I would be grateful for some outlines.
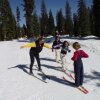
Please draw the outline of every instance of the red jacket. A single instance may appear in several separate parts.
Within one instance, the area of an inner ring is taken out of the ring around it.
[[[76,61],[77,61],[78,57],[81,56],[83,58],[88,58],[89,57],[88,54],[87,54],[82,50],[77,50],[76,52],[75,50],[73,57],[72,56],[71,60]]]

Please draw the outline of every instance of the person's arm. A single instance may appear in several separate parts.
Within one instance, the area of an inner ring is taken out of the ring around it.
[[[46,43],[44,43],[44,47],[51,49],[52,49],[52,47]]]
[[[78,57],[78,54],[75,52],[72,58],[71,59],[71,60],[76,61]]]
[[[31,42],[33,43],[28,43],[20,47],[21,48],[27,48],[32,47],[36,47],[36,46],[35,42]]]
[[[63,44],[59,44],[52,47],[54,48],[54,49],[58,47],[61,47],[62,45]]]
[[[68,48],[70,47],[67,48],[68,52],[70,52],[72,51]]]
[[[87,58],[89,57],[88,54],[86,54],[82,49],[81,51],[82,57]]]

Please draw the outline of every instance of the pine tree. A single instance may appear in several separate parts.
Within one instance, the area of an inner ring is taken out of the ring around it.
[[[87,19],[86,18],[87,22],[87,35],[91,35],[92,34],[91,29],[91,17],[90,19],[91,15],[91,9],[89,7],[86,9],[86,13]]]
[[[62,35],[65,33],[65,21],[64,17],[62,13],[62,9],[61,9],[57,12],[56,19],[58,32]]]
[[[93,6],[91,6],[90,12],[90,16],[91,28],[91,34],[94,35],[95,35],[95,30],[94,17],[93,10]]]
[[[91,34],[90,29],[89,16],[88,9],[86,7],[85,0],[78,0],[78,15],[79,19],[77,20],[79,20],[79,24],[80,28],[79,27],[79,32],[81,36],[86,36]]]
[[[6,8],[7,6],[6,10],[8,13],[7,20],[8,18],[7,25],[7,38],[5,39],[10,40],[16,38],[15,36],[16,34],[16,23],[15,16],[13,14],[9,3],[8,0],[4,0],[6,1]]]
[[[38,37],[40,33],[40,24],[39,19],[36,13],[36,11],[33,15],[33,23],[34,35],[36,37]]]
[[[38,16],[36,12],[36,5],[34,3],[34,7],[33,18],[33,26],[34,36],[37,38],[39,36],[40,32],[40,22]]]
[[[23,0],[24,4],[23,3],[24,8],[26,21],[27,31],[27,36],[28,38],[32,37],[34,33],[33,34],[34,30],[33,32],[33,25],[32,27],[33,23],[33,18],[34,6],[35,6],[34,3],[35,5],[35,0]]]
[[[9,20],[10,19],[7,25],[9,26],[7,29],[8,34],[7,35],[7,40],[15,39],[16,37],[16,33],[17,35],[16,30],[16,23],[15,16],[13,14],[9,16]]]
[[[49,30],[48,27],[48,16],[46,8],[45,2],[46,1],[42,0],[41,7],[41,19],[40,17],[41,25],[41,34],[43,35],[44,33],[45,37],[47,35]]]
[[[67,34],[72,35],[73,29],[73,24],[71,14],[71,10],[70,5],[68,0],[66,2],[66,11],[65,9],[66,14],[64,15],[66,15],[65,20],[65,30]]]
[[[0,34],[1,38],[0,36],[1,40],[5,40],[7,36],[7,24],[6,26],[7,22],[7,13],[5,3],[6,2],[2,0],[0,3],[1,5],[0,4],[1,12],[1,36]]]
[[[2,10],[1,12],[2,7],[1,9],[2,5],[0,0],[0,26],[2,22],[2,20],[1,15],[2,17]]]
[[[21,30],[22,32],[22,37],[27,37],[27,30],[26,32],[27,29],[25,24],[24,23]]]
[[[14,38],[15,34],[16,30],[15,32],[16,28],[16,23],[15,18],[11,10],[11,8],[8,0],[1,0],[1,21],[2,19],[1,28],[1,32],[2,30],[1,35],[1,40],[10,40]]]
[[[18,32],[17,30],[18,34],[17,32],[17,38],[23,36],[21,34],[20,23],[20,19],[21,21],[20,16],[20,11],[18,5],[16,9],[16,14],[17,24],[17,28]]]
[[[54,23],[54,19],[51,9],[49,12],[49,32],[52,36],[53,35],[55,27]]]
[[[79,28],[78,17],[76,13],[74,13],[73,16],[73,25],[74,23],[73,28],[73,32],[74,36],[79,36]]]
[[[95,27],[95,35],[99,37],[100,37],[100,0],[93,0],[93,10],[94,18],[94,22],[95,24],[94,23]]]

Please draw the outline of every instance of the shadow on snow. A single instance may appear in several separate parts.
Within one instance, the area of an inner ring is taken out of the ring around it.
[[[92,73],[92,75],[84,75],[85,81],[84,80],[85,83],[92,80],[98,80],[99,82],[94,81],[96,85],[96,86],[100,87],[100,72],[98,72],[94,70],[90,73]]]
[[[96,86],[100,87],[100,72],[98,72],[94,70],[92,71],[92,75],[86,75],[85,73],[84,78],[85,78],[84,83],[86,83],[92,80],[97,80],[99,81],[94,81]],[[58,78],[58,77],[52,75],[48,75],[50,78],[50,80],[60,83],[66,85],[74,87],[74,86],[72,82],[63,80],[62,78]],[[28,69],[29,71],[29,67],[26,66],[28,65],[20,65],[22,64],[12,67],[8,68],[9,69],[18,68],[22,70],[24,70],[22,71],[28,74],[30,73],[26,70]],[[58,71],[62,71],[60,67],[56,67],[43,64],[42,65],[42,66],[53,69]],[[43,78],[43,80],[44,80],[44,78],[42,74],[43,73],[38,73],[38,75],[40,75],[42,77],[42,79],[41,79],[40,79],[37,77],[35,77],[40,80],[42,81]],[[32,70],[36,70],[38,69],[34,69]],[[34,66],[36,66],[35,64]]]
[[[69,86],[75,87],[74,84],[71,82],[66,80],[66,81],[61,78],[58,78],[59,77],[53,76],[53,75],[48,75],[50,77],[50,80],[54,81],[53,81],[64,85],[68,85]],[[7,69],[14,69],[14,68],[18,68],[24,71],[23,72],[27,73],[29,75],[29,72],[26,69],[29,69],[27,66],[27,65],[21,65],[21,64],[13,67],[11,67]],[[36,73],[43,78],[41,79],[36,76],[34,76],[36,78],[41,81],[45,80],[46,78],[44,78],[42,73]],[[33,69],[33,70],[36,70],[36,69]],[[44,79],[42,80],[42,79]]]

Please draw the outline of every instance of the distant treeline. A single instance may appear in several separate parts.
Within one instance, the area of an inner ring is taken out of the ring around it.
[[[66,0],[65,7],[65,13],[63,16],[62,9],[60,7],[56,13],[56,18],[54,18],[51,8],[49,12],[47,12],[45,1],[46,0],[41,0],[41,13],[39,17],[37,14],[36,9],[35,0],[23,0],[23,3],[18,5],[23,6],[24,16],[26,20],[26,24],[23,24],[23,26],[20,26],[21,19],[20,15],[20,11],[19,6],[17,6],[16,10],[16,14],[15,17],[10,6],[9,0],[0,0],[0,41],[8,40],[17,39],[21,37],[28,37],[26,38],[35,37],[35,38],[38,37],[40,35],[48,36],[49,35],[54,35],[57,30],[61,35],[65,35],[69,34],[69,36],[77,36],[82,37],[90,35],[94,35],[100,37],[100,0],[93,0],[93,5],[92,3],[91,7],[87,7],[85,0],[78,0],[77,4],[78,6],[77,13],[72,14],[71,9],[71,7],[69,3],[69,0]],[[56,21],[53,20],[56,19]]]

